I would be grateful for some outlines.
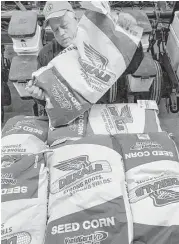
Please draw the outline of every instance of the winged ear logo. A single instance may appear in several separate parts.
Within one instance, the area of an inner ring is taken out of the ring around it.
[[[166,205],[174,203],[179,202],[179,192],[178,192],[171,190],[166,189],[163,189],[156,191],[151,194],[150,195],[150,196],[153,200],[154,206],[159,207],[166,206]]]
[[[74,170],[72,171],[79,170],[88,166],[91,164],[88,159],[88,156],[87,155],[83,155],[78,157],[77,157],[64,161],[63,162],[58,164],[55,166],[54,167],[60,170],[65,171],[67,171]]]
[[[4,155],[1,160],[1,168],[8,168],[19,160],[21,159],[21,155]]]
[[[85,59],[79,58],[79,62],[82,68],[83,73],[88,83],[90,78],[94,80],[99,82],[99,81],[106,85],[110,86],[110,83],[114,82],[116,77],[114,73],[110,72],[107,70],[107,66],[109,62],[107,58],[101,54],[90,45],[91,44],[88,45],[84,42],[83,41],[85,56],[88,58],[84,60]]]
[[[116,130],[117,133],[122,131],[127,133],[128,132],[127,123],[133,123],[133,117],[129,106],[128,108],[128,105],[125,105],[125,106],[121,108],[121,112],[120,113],[115,105],[107,105],[107,108],[110,113],[111,117],[112,116]]]
[[[133,123],[133,119],[132,114],[130,109],[131,108],[127,106],[129,105],[125,105],[121,110],[120,119],[125,123]]]
[[[85,53],[88,58],[92,63],[95,66],[100,69],[105,70],[108,63],[108,62],[107,58],[102,55],[98,52],[90,45],[88,46],[85,42],[84,45]]]
[[[25,231],[16,233],[8,235],[7,235],[1,238],[1,243],[6,244],[16,243],[17,244],[30,244],[32,240],[32,239],[31,235],[27,232],[23,232]],[[2,230],[1,232],[3,232]]]
[[[76,122],[72,122],[69,126],[69,128],[71,131],[75,131],[77,127],[78,126],[74,123]]]
[[[59,192],[65,189],[67,189],[74,185],[75,185],[92,176],[98,174],[111,172],[112,170],[110,165],[108,161],[104,160],[100,160],[92,162],[89,161],[88,155],[80,155],[80,156],[61,162],[60,162],[53,167],[59,170],[60,170],[63,175],[57,180],[53,183],[52,184],[51,189],[51,193],[54,194]],[[64,175],[62,172],[64,171]]]

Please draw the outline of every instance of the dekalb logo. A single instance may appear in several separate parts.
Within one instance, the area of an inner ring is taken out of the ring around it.
[[[141,184],[135,188],[132,189],[129,193],[130,202],[133,203],[141,200],[146,198],[147,197],[151,197],[153,200],[154,206],[159,207],[160,207],[177,202],[179,202],[179,192],[172,190],[175,188],[179,188],[179,178],[171,175],[169,176],[163,175],[165,176],[160,177],[160,179],[153,179],[149,181],[145,182]]]
[[[72,186],[73,185],[77,184],[83,180],[91,176],[96,174],[110,172],[112,171],[109,162],[105,160],[101,160],[93,162],[89,162],[88,155],[82,155],[75,158],[70,159],[59,163],[55,166],[53,167],[61,171],[67,172],[69,173],[65,174],[52,184],[51,189],[51,194],[55,194]]]
[[[108,238],[108,233],[103,231],[97,231],[92,234],[87,235],[83,235],[72,237],[73,238],[69,237],[65,238],[64,243],[65,244],[72,244],[70,243],[79,244],[100,244],[100,243]]]
[[[128,132],[128,130],[126,124],[129,123],[133,123],[133,117],[129,106],[127,105],[125,105],[125,106],[121,108],[121,113],[119,114],[117,107],[114,105],[107,105],[107,109],[108,109],[112,117],[114,122],[113,122],[116,129],[116,132],[123,131]]]
[[[85,54],[89,61],[79,58],[79,62],[82,68],[86,79],[90,78],[94,79],[99,82],[101,82],[106,85],[110,86],[110,83],[114,81],[116,77],[112,72],[108,72],[106,69],[106,67],[108,63],[108,59],[95,50],[90,44],[88,46],[84,41],[84,48]]]
[[[136,142],[136,144],[131,147],[130,150],[135,150],[150,149],[154,149],[158,148],[161,149],[162,147],[159,143],[150,141],[146,141],[144,142]]]
[[[19,233],[15,233],[7,236],[1,237],[1,244],[30,244],[32,240],[31,235],[27,232],[17,232]]]

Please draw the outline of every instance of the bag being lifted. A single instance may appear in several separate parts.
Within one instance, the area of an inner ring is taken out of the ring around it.
[[[117,243],[127,244],[131,243],[132,237],[132,222],[126,189],[121,155],[113,149],[117,147],[114,140],[108,136],[96,136],[81,139],[70,144],[55,149],[53,153],[49,153],[48,157],[48,163],[50,170],[50,185],[49,206],[48,213],[49,217],[46,235],[45,244],[54,243],[90,243],[119,244]]]
[[[86,111],[104,95],[123,73],[126,69],[131,69],[131,61],[135,63],[133,72],[137,69],[143,56],[142,49],[139,48],[143,29],[139,27],[135,28],[135,33],[130,33],[114,23],[111,17],[109,8],[106,2],[83,2],[84,8],[88,9],[79,21],[76,38],[74,44],[65,49],[46,66],[33,73],[35,84],[44,90],[47,95],[47,102],[46,109],[52,125],[54,127],[65,125],[70,123]]]
[[[132,133],[155,132],[161,132],[160,123],[157,114],[156,110],[154,109],[141,108],[138,104],[95,104],[91,109],[89,113],[88,123],[87,128],[87,135],[100,134],[106,135],[109,134],[113,135],[117,134],[126,133]]]
[[[1,243],[6,244],[10,244],[14,243],[19,244],[43,244],[45,232],[47,216],[47,169],[45,168],[45,164],[44,159],[42,155],[33,155],[21,157],[18,154],[15,158],[11,156],[2,158],[1,169],[1,238]]]
[[[125,171],[126,171],[126,178],[134,225],[134,242],[139,243],[156,244],[178,244],[179,240],[179,159],[177,149],[174,143],[165,132],[156,133],[127,135],[116,136],[121,145]]]
[[[27,116],[21,115],[12,118],[8,120],[4,127],[2,131],[2,138],[1,142],[2,148],[2,154],[26,154],[37,153],[45,149],[46,149],[46,144],[48,132],[48,121],[43,118],[32,116]]]

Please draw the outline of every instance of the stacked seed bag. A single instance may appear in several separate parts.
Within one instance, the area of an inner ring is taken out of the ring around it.
[[[53,153],[48,153],[47,157],[50,175],[50,184],[49,207],[48,212],[49,216],[46,233],[45,244],[54,243],[94,243],[115,244],[120,243],[127,244],[131,243],[133,236],[133,229],[130,208],[127,195],[121,155],[114,149],[119,147],[111,136],[95,136],[81,139],[77,141],[70,141],[67,146],[61,144],[57,146]]]
[[[121,147],[126,177],[129,199],[133,218],[134,238],[134,242],[138,243],[159,244],[178,244],[179,238],[179,157],[176,146],[165,131],[160,133],[137,134],[133,134],[115,136]]]
[[[48,130],[48,122],[47,120],[32,116],[28,116],[20,115],[12,118],[8,120],[4,127],[2,131],[2,138],[1,142],[2,146],[2,154],[32,154],[37,153],[45,149],[46,149],[46,145]]]
[[[58,128],[49,127],[47,143],[48,143],[48,145],[52,146],[65,142],[69,140],[77,140],[85,136],[86,136],[87,125],[88,121],[88,116],[89,116],[88,112],[85,112],[85,113],[79,116],[79,118],[78,118],[69,124],[64,126],[56,127]]]
[[[126,133],[138,133],[155,132],[159,132],[161,131],[159,119],[158,118],[156,109],[148,107],[142,107],[138,104],[99,104],[93,106],[90,111],[88,120],[87,129],[87,135],[100,134],[106,135],[110,134],[112,135]]]
[[[64,142],[70,140],[75,140],[79,139],[83,137],[94,135],[112,135],[124,133],[138,133],[157,132],[161,131],[160,123],[158,117],[158,112],[157,114],[158,107],[154,101],[145,101],[149,106],[140,106],[140,104],[99,104],[93,105],[89,112],[86,112],[74,121],[68,125],[55,128],[49,128],[48,139],[48,144],[52,146],[56,144]],[[152,107],[151,105],[156,105]]]
[[[46,95],[46,108],[52,127],[56,127],[68,124],[73,121],[86,111],[90,109],[92,105],[98,101],[109,89],[126,70],[135,71],[139,65],[143,56],[142,49],[139,48],[143,29],[136,26],[135,32],[131,33],[116,25],[111,18],[110,11],[106,4],[101,2],[89,2],[84,4],[87,10],[80,20],[74,44],[65,49],[46,66],[33,73],[34,83],[45,91]]]
[[[48,182],[47,177],[47,169],[45,166],[45,162],[43,152],[46,148],[45,140],[47,140],[48,122],[39,120],[34,117],[18,116],[9,120],[3,129],[2,136],[1,175],[1,206],[2,210],[1,229],[1,243],[14,243],[39,244],[43,243],[45,231],[47,215],[47,186]]]
[[[50,178],[49,217],[47,228],[45,243],[49,243],[62,242],[67,243],[81,241],[93,241],[97,238],[105,243],[117,243],[121,240],[122,243],[146,243],[153,244],[157,243],[166,244],[170,243],[177,244],[179,236],[179,169],[179,155],[175,144],[165,132],[157,132],[153,133],[123,134],[111,136],[90,136],[74,142],[70,141],[65,145],[61,144],[54,149],[54,153],[49,153],[47,157],[49,166]]]

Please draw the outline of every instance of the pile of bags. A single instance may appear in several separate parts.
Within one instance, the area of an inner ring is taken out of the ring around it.
[[[24,243],[28,244],[33,243],[43,243],[46,225],[47,215],[47,194],[48,178],[44,155],[43,153],[47,148],[46,142],[48,130],[48,122],[40,120],[38,118],[27,116],[18,116],[9,120],[4,127],[2,132],[1,149],[1,217],[1,243],[18,243],[16,244]]]
[[[149,106],[142,106],[139,104],[99,104],[93,105],[91,109],[83,114],[69,125],[57,127],[56,128],[50,127],[48,134],[48,144],[52,146],[70,140],[76,140],[86,136],[97,135],[112,135],[126,133],[136,133],[157,132],[161,132],[160,123],[158,117],[157,105],[153,106],[153,102],[147,101]]]
[[[86,128],[83,136],[68,138],[51,146],[47,144],[49,134],[54,132],[49,129],[48,121],[39,118],[26,116],[18,116],[9,120],[2,131],[1,185],[2,207],[2,243],[20,242],[38,244],[43,243],[47,244],[52,243],[117,243],[121,242],[125,244],[140,243],[178,244],[179,236],[179,156],[175,143],[166,132],[162,132],[158,121],[156,111],[151,109],[147,110],[136,105],[127,104],[116,104],[114,105],[95,105],[87,115],[79,117],[78,126],[81,120],[86,121]],[[132,115],[137,109],[142,111],[144,118],[147,113],[153,114],[153,132],[149,132],[150,126],[141,115],[140,130],[135,127],[138,121]],[[108,117],[108,124],[112,126],[116,120],[121,119],[121,124],[126,130],[117,131],[109,130],[102,126],[105,121]],[[91,133],[99,123],[94,124],[93,130],[89,120],[95,118],[94,113],[97,121],[101,121],[101,131]],[[57,132],[62,131],[64,136],[71,129],[67,126],[54,130]],[[128,119],[121,115],[123,110],[128,115]],[[127,123],[134,123],[133,131]]]
[[[50,184],[49,205],[48,212],[49,216],[46,234],[45,243],[123,243],[142,243],[177,244],[179,239],[179,157],[174,143],[165,132],[156,132],[154,133],[148,133],[107,136],[102,135],[86,137],[76,141],[70,142],[65,145],[60,144],[54,149],[53,153],[47,153],[47,159],[50,175]]]

